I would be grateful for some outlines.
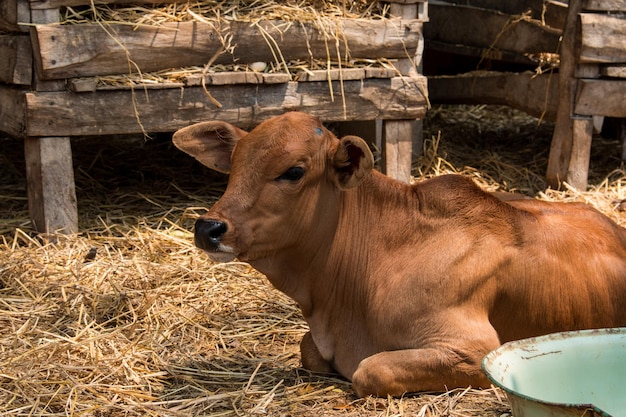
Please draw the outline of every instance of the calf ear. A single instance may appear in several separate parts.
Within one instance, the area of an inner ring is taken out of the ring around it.
[[[339,187],[343,189],[348,189],[357,186],[364,177],[369,174],[373,167],[374,163],[373,156],[366,142],[358,136],[347,136],[340,139],[338,147],[332,160],[336,181]]]
[[[212,121],[195,124],[181,129],[175,132],[172,139],[175,146],[193,157],[204,165],[219,172],[227,174],[230,172],[230,160],[232,152],[237,141],[248,133],[226,122]]]

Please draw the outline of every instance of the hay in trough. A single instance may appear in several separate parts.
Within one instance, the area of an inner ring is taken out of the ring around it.
[[[300,368],[298,344],[307,327],[294,303],[269,285],[265,278],[243,263],[213,264],[193,246],[191,230],[194,219],[223,193],[225,178],[206,169],[173,148],[168,137],[147,142],[140,138],[77,139],[73,145],[82,234],[45,241],[35,235],[28,227],[21,142],[1,138],[0,161],[6,169],[0,171],[0,324],[0,416],[237,416],[241,415],[300,416],[509,416],[509,405],[501,390],[460,389],[444,393],[426,393],[394,399],[356,398],[349,383],[340,378],[310,373]],[[418,179],[454,171],[472,177],[488,189],[515,190],[547,199],[587,201],[624,225],[626,216],[613,202],[626,199],[626,174],[613,154],[620,155],[616,141],[595,140],[590,191],[543,191],[542,179],[551,129],[522,114],[499,107],[436,107],[428,116],[425,153],[414,166]]]
[[[297,77],[298,72],[320,69],[377,67],[388,68],[393,67],[387,59],[353,59],[345,56],[341,62],[329,51],[326,57],[313,57],[307,60],[285,60],[275,40],[257,24],[262,21],[281,21],[287,23],[274,28],[285,30],[291,25],[305,22],[313,24],[333,42],[346,43],[341,27],[337,23],[340,18],[380,19],[389,17],[389,5],[381,2],[364,1],[312,0],[269,1],[247,0],[198,0],[189,2],[143,5],[121,4],[94,4],[86,6],[64,7],[60,24],[77,24],[96,23],[105,28],[115,25],[129,25],[136,28],[144,26],[159,27],[166,23],[191,21],[208,23],[219,29],[221,22],[232,21],[249,22],[251,30],[259,32],[275,55],[275,62],[268,62],[262,72],[269,73],[286,73]],[[237,63],[230,65],[219,65],[210,62],[203,66],[164,69],[160,71],[145,72],[133,65],[129,74],[103,74],[95,78],[99,87],[123,87],[145,85],[183,83],[189,76],[211,72],[258,71],[250,68],[249,63]],[[229,33],[220,33],[223,50],[218,53],[232,53],[237,47]],[[110,36],[115,37],[113,32],[106,29]]]
[[[380,19],[388,16],[389,6],[382,2],[362,0],[352,1],[338,0],[192,0],[178,3],[156,3],[148,6],[125,4],[96,4],[78,7],[65,7],[61,23],[68,24],[92,23],[96,21],[120,24],[158,26],[167,22],[201,21],[216,22],[223,19],[249,22],[253,23],[262,20],[281,20],[291,22],[316,22],[322,19],[345,18],[363,18]]]

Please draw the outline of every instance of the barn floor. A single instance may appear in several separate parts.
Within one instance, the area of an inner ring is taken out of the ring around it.
[[[44,415],[49,416],[236,416],[240,415],[303,416],[501,416],[510,414],[509,404],[501,390],[461,390],[413,395],[398,399],[356,399],[347,381],[308,373],[299,367],[298,342],[307,329],[296,306],[244,263],[212,264],[192,246],[191,228],[195,217],[220,196],[227,178],[208,171],[174,148],[165,135],[152,140],[120,138],[83,139],[73,142],[79,214],[83,233],[49,242],[37,238],[29,228],[21,141],[0,138],[0,304],[0,416]],[[619,161],[620,149],[616,140],[597,138],[594,145],[589,192],[543,191],[543,182],[552,126],[506,108],[485,106],[453,106],[432,108],[426,122],[425,154],[415,164],[415,176],[425,177],[453,171],[472,177],[488,189],[512,190],[549,200],[586,201],[626,226],[626,214],[618,208],[626,197],[626,171]]]

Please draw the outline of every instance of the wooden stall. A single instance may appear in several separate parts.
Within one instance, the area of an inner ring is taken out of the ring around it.
[[[560,56],[558,103],[555,128],[551,146],[547,174],[548,184],[556,188],[563,180],[579,190],[586,188],[594,122],[600,126],[604,117],[621,118],[621,133],[623,146],[626,150],[626,66],[626,0],[570,0],[568,12],[563,32],[563,39]]]
[[[424,72],[429,78],[430,100],[435,103],[502,104],[522,110],[539,118],[556,122],[546,177],[548,186],[559,188],[564,181],[575,188],[586,188],[592,132],[600,128],[604,117],[621,118],[622,149],[626,149],[626,126],[623,121],[626,116],[626,0],[572,0],[565,2],[554,0],[526,0],[511,2],[488,0],[432,0],[429,4],[430,23],[425,27],[426,63],[442,63],[441,54],[446,54],[455,67],[446,69],[445,64],[431,71],[427,67]]]
[[[71,140],[75,137],[171,132],[195,122],[219,118],[247,129],[270,117],[291,110],[304,111],[318,116],[326,122],[382,120],[381,146],[383,158],[382,169],[392,176],[409,181],[411,150],[427,106],[426,79],[419,72],[423,47],[422,27],[427,18],[426,0],[387,0],[384,15],[373,18],[334,17],[330,20],[269,20],[241,21],[231,16],[216,20],[197,15],[194,20],[151,24],[120,24],[103,21],[67,25],[61,18],[68,8],[93,5],[92,0],[3,0],[0,6],[0,110],[0,131],[24,139],[30,212],[35,229],[46,233],[78,231],[78,220],[71,154]],[[145,74],[190,66],[196,70],[163,82],[148,82]],[[320,68],[289,69],[288,62],[296,60],[328,62]],[[102,79],[117,74],[140,78],[128,84],[108,84]],[[135,3],[150,7],[158,1],[142,0],[96,0],[97,4]],[[160,4],[175,3],[171,0],[159,0]]]

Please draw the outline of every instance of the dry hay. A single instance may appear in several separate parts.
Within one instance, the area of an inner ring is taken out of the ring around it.
[[[171,147],[168,137],[144,143],[143,138],[74,141],[76,179],[83,234],[44,242],[29,231],[23,190],[22,156],[19,142],[2,139],[0,162],[9,169],[1,171],[0,328],[0,415],[170,416],[303,415],[366,416],[501,416],[511,412],[501,390],[463,390],[407,396],[399,399],[356,399],[348,382],[331,376],[313,375],[299,367],[298,343],[307,328],[296,305],[244,263],[212,264],[192,246],[192,221],[222,193],[224,177],[213,174]],[[507,109],[475,107],[434,108],[427,122],[430,139],[415,171],[425,177],[453,171],[470,176],[489,189],[516,189],[529,194],[539,193],[549,127],[537,127],[534,120]],[[608,141],[603,155],[594,154],[594,183],[588,192],[541,192],[539,198],[588,201],[624,225],[626,216],[611,203],[626,198],[626,174],[622,169],[606,175],[620,164],[615,160],[602,162],[610,152],[620,154],[615,142]]]
[[[144,25],[157,26],[167,22],[204,21],[233,20],[251,22],[257,22],[261,20],[280,20],[292,22],[315,22],[321,19],[340,18],[367,18],[378,19],[387,17],[389,6],[382,2],[365,0],[350,1],[342,0],[190,0],[177,3],[158,3],[147,6],[126,4],[122,5],[97,4],[79,7],[66,7],[62,15],[62,23],[67,24],[91,23],[98,21],[132,25],[136,27]]]

